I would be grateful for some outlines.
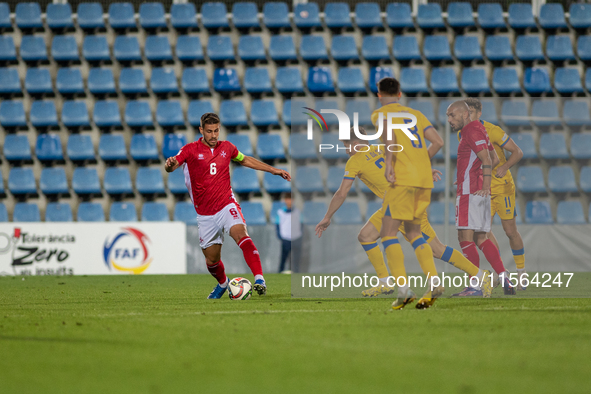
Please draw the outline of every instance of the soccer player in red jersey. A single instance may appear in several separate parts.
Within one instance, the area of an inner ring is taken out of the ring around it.
[[[498,164],[499,160],[490,141],[485,128],[479,121],[470,119],[469,106],[462,100],[453,103],[448,107],[447,112],[448,121],[453,131],[461,131],[461,138],[458,148],[457,163],[456,227],[458,231],[458,239],[464,255],[475,265],[478,258],[477,245],[498,275],[504,274],[504,287],[505,294],[515,294],[515,290],[511,285],[497,247],[486,235],[491,229],[491,182],[492,168]]]
[[[201,118],[200,132],[203,136],[197,141],[185,145],[176,156],[167,159],[165,169],[169,173],[182,166],[188,191],[196,211],[200,237],[200,245],[204,254],[208,270],[218,283],[207,299],[219,299],[225,293],[229,281],[226,276],[224,266],[221,260],[221,250],[224,232],[228,233],[243,251],[244,257],[255,278],[254,290],[260,295],[265,294],[267,289],[263,274],[259,253],[248,234],[240,206],[235,199],[231,188],[229,167],[231,161],[239,162],[243,166],[271,173],[290,181],[291,177],[288,172],[268,165],[252,157],[243,155],[233,144],[227,141],[219,141],[220,119],[216,113],[206,113]]]

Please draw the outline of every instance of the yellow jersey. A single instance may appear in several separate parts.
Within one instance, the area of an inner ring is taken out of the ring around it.
[[[503,147],[511,138],[498,126],[486,121],[480,121],[484,126],[489,137],[489,139],[495,150],[500,161],[498,165],[493,170],[492,175],[493,173],[491,184],[491,195],[506,194],[514,193],[515,187],[511,172],[508,170],[505,176],[501,178],[495,177],[496,169],[507,161]],[[461,131],[458,131],[458,140],[461,140]]]
[[[433,127],[429,121],[421,112],[397,103],[392,103],[384,106],[373,112],[371,116],[372,124],[378,127],[377,123],[379,118],[379,114],[383,112],[383,119],[387,121],[387,114],[397,112],[406,112],[414,115],[417,119],[417,124],[413,128],[408,130],[419,140],[415,141],[411,140],[402,130],[398,129],[393,130],[396,139],[395,143],[401,145],[403,150],[392,155],[393,159],[394,171],[396,180],[395,185],[432,189],[434,185],[432,177],[431,162],[427,149],[427,142],[424,136],[424,131],[431,127]],[[410,119],[398,118],[394,118],[393,123],[410,123]],[[387,131],[384,125],[383,129],[382,140],[385,141]]]
[[[346,164],[345,169],[344,179],[354,180],[357,176],[378,198],[383,199],[386,191],[390,184],[385,177],[385,162],[384,147],[380,146],[372,145],[367,152],[358,152],[349,159]]]

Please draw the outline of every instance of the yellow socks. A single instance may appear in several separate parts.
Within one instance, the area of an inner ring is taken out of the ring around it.
[[[373,266],[379,279],[388,277],[388,272],[383,256],[382,252],[378,246],[377,240],[373,242],[360,242],[367,255],[369,260]]]

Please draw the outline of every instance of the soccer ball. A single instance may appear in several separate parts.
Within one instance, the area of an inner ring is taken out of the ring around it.
[[[228,287],[228,291],[230,299],[235,300],[246,300],[250,298],[252,294],[252,286],[251,282],[247,279],[242,277],[233,278],[229,283]]]

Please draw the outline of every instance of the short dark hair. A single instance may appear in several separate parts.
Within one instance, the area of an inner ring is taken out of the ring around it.
[[[377,85],[379,93],[386,94],[392,96],[397,96],[400,92],[400,82],[396,79],[392,77],[385,77],[378,81]]]
[[[471,97],[464,100],[468,107],[475,109],[478,112],[482,112],[482,104],[479,99]]]
[[[210,112],[203,114],[201,117],[201,127],[202,127],[207,124],[217,124],[221,123],[219,116],[215,113],[211,113]]]
[[[354,127],[351,127],[350,131],[351,135],[351,140],[360,140],[360,139],[357,135],[354,130]],[[367,133],[363,126],[358,126],[358,130],[361,135],[367,135]]]

